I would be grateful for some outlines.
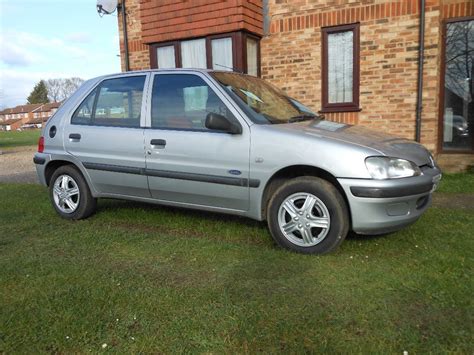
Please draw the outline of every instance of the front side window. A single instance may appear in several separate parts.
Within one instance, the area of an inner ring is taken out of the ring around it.
[[[187,74],[162,74],[155,76],[152,95],[151,124],[152,128],[194,130],[201,130],[206,131],[205,122],[207,115],[212,112],[225,116],[230,120],[236,120],[232,114],[211,88],[207,85],[203,79],[195,75]]]
[[[359,70],[358,66],[359,40],[359,33],[358,24],[354,24],[327,28],[323,28],[323,66],[322,94],[323,98],[323,111],[329,112],[346,111],[353,111],[359,109],[359,99],[358,95],[359,87]]]
[[[140,127],[140,117],[145,76],[132,76],[105,80],[86,98],[73,115],[71,123],[76,124],[81,124],[105,126],[132,127]]]
[[[473,79],[474,73],[474,19],[472,20],[451,22],[446,24],[444,67],[444,84],[442,98],[444,100],[443,125],[443,149],[448,150],[474,151],[474,83]]]

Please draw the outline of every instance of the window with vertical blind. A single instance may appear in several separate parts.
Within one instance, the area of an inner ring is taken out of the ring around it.
[[[158,67],[164,69],[175,68],[176,66],[175,51],[175,47],[172,45],[169,46],[157,47],[157,55]]]
[[[184,68],[196,68],[207,69],[206,39],[197,39],[195,40],[183,41],[180,43],[181,51],[181,66]]]
[[[211,40],[212,57],[212,69],[219,70],[228,70],[233,71],[233,64],[232,37],[226,37],[224,38],[217,38]]]
[[[258,41],[255,39],[251,37],[247,37],[246,40],[247,72],[249,75],[258,76]]]
[[[255,76],[259,76],[259,38],[242,31],[223,34],[213,35],[202,38],[169,42],[158,43],[150,45],[150,60],[152,68],[166,69],[169,68],[196,68],[243,72]]]
[[[322,31],[323,38],[322,51],[322,112],[330,112],[359,111],[359,24],[351,24],[339,26],[323,28]]]

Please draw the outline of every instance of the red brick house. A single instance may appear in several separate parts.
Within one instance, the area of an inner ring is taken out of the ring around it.
[[[22,119],[18,118],[16,119],[11,119],[0,122],[0,130],[10,131],[14,131],[21,128],[22,123]]]
[[[41,128],[43,123],[47,121],[57,110],[62,103],[58,102],[42,104],[34,104],[20,105],[13,108],[7,108],[0,112],[0,130],[15,130],[26,127],[31,128]]]
[[[28,124],[34,124],[36,127],[41,128],[46,121],[55,113],[61,104],[60,102],[54,102],[52,103],[48,103],[43,105],[33,112],[32,118],[29,119]]]
[[[452,171],[464,169],[474,163],[474,0],[362,0],[358,1],[329,0],[126,0],[127,54],[125,50],[121,12],[118,20],[121,39],[122,67],[134,70],[150,68],[197,67],[225,70],[229,68],[260,76],[278,86],[303,103],[334,121],[362,125],[412,139],[417,138],[436,155],[441,166]]]
[[[33,117],[33,113],[40,108],[44,104],[29,104],[25,105],[20,105],[13,108],[7,108],[0,112],[0,116],[3,120],[0,125],[0,128],[4,130],[15,130],[21,128],[22,125],[27,123]]]

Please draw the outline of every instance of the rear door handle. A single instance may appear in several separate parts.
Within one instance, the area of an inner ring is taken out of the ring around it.
[[[162,139],[152,139],[150,142],[150,143],[152,146],[156,146],[160,148],[164,148],[166,145],[166,140]]]
[[[69,139],[76,141],[79,141],[81,139],[81,135],[77,133],[72,133],[69,135]]]

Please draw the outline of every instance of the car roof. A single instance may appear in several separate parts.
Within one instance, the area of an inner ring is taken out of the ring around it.
[[[195,68],[170,68],[168,69],[153,69],[137,70],[121,72],[113,73],[97,77],[94,79],[101,79],[123,75],[138,74],[146,74],[151,72],[155,73],[156,72],[189,72],[212,73],[217,73],[221,72],[226,73],[232,73],[242,75],[248,75],[240,72],[209,69]]]

